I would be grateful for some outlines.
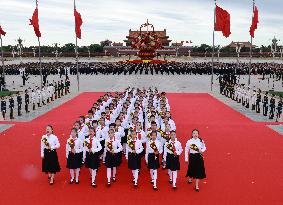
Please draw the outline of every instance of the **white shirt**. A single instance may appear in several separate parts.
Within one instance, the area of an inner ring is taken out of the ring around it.
[[[51,149],[52,150],[60,148],[60,144],[58,139],[56,135],[52,134],[48,136],[47,135],[43,135],[41,139],[41,157],[44,157],[44,149],[48,148],[47,147],[43,142],[43,139],[46,138],[49,145]]]
[[[152,153],[154,153],[154,151],[151,147],[150,145],[154,142],[156,146],[159,153],[160,155],[163,151],[162,144],[159,140],[156,139],[155,141],[151,140],[148,141],[146,147],[146,152],[147,154]]]
[[[191,138],[191,139],[187,141],[185,151],[185,160],[187,163],[188,159],[188,153],[193,153],[191,154],[199,153],[199,152],[194,150],[189,147],[194,144],[195,145],[196,145],[201,152],[202,152],[206,151],[206,147],[204,141],[201,141],[198,137],[197,139]]]
[[[83,140],[82,142],[79,138],[75,138],[74,141],[75,145],[74,146],[75,153],[79,153],[83,152]],[[66,158],[68,158],[70,151],[71,153],[71,148],[69,144],[70,140],[74,138],[70,137],[67,141],[66,146]]]
[[[136,153],[136,154],[140,154],[143,150],[143,146],[141,141],[137,139],[135,142],[135,149],[134,149]],[[129,151],[131,153],[133,153],[133,149],[131,147],[130,148],[128,143],[127,142],[126,151],[126,159],[128,159],[128,155]]]
[[[111,140],[110,138],[109,138],[105,140],[105,154],[107,150],[108,151],[111,152],[113,149],[114,153],[118,153],[122,151],[123,149],[123,148],[119,140],[115,139],[115,138]],[[107,145],[110,143],[112,143],[112,149],[111,151]]]
[[[166,162],[166,157],[168,153],[170,154],[174,154],[169,148],[168,150],[168,146],[170,143],[173,147],[174,146],[175,153],[178,155],[182,155],[181,154],[183,150],[180,142],[176,139],[175,140],[175,141],[168,140],[170,141],[168,142],[166,142],[164,148],[164,159]]]

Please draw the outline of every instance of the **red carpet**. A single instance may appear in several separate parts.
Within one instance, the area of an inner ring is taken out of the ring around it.
[[[169,94],[169,98],[173,116],[177,125],[177,135],[184,147],[192,129],[196,128],[200,129],[201,135],[205,141],[208,150],[205,155],[205,162],[208,178],[201,183],[199,194],[193,190],[193,185],[186,184],[185,174],[188,166],[183,162],[184,156],[182,154],[182,162],[177,184],[179,190],[173,191],[168,182],[167,171],[159,170],[158,180],[159,192],[154,192],[149,181],[149,173],[144,166],[141,172],[138,190],[133,189],[131,182],[132,176],[125,163],[118,169],[118,181],[110,188],[106,188],[106,170],[104,166],[98,172],[97,181],[98,187],[95,189],[90,187],[90,177],[87,169],[83,169],[79,185],[68,185],[69,173],[65,166],[65,143],[73,122],[79,115],[84,114],[101,93],[84,93],[79,96],[29,123],[20,123],[0,134],[0,148],[1,152],[0,161],[1,166],[0,171],[1,180],[0,184],[0,204],[69,204],[132,204],[206,204],[225,205],[230,204],[234,205],[253,204],[259,205],[274,204],[282,204],[283,178],[283,140],[282,136],[268,128],[262,123],[256,123],[241,115],[207,94]],[[62,170],[56,177],[54,186],[48,185],[47,176],[41,173],[40,138],[48,123],[54,125],[55,133],[60,139],[61,145],[59,156]]]

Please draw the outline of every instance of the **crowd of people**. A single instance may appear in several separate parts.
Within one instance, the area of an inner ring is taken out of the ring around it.
[[[79,62],[79,70],[80,74],[93,75],[102,74],[106,75],[115,74],[121,75],[122,74],[126,75],[137,74],[165,74],[169,75],[173,74],[202,75],[210,75],[212,72],[212,62],[169,62],[165,64],[134,63],[124,62]],[[252,63],[251,75],[262,75],[263,79],[267,76],[273,77],[277,80],[283,80],[283,65],[279,63],[269,63]],[[77,75],[77,68],[75,63],[69,62],[57,62],[53,63],[42,63],[43,76],[54,75],[60,75],[60,76],[69,74],[73,75]],[[228,74],[245,75],[249,74],[249,70],[250,66],[249,63],[231,63],[215,62],[214,67],[214,74],[219,75]],[[5,73],[9,75],[20,75],[23,68],[28,75],[39,75],[40,73],[38,63],[26,63],[24,64],[13,64],[5,66]]]
[[[280,121],[282,114],[283,101],[282,97],[276,95],[272,93],[267,92],[263,92],[259,89],[251,88],[242,84],[237,84],[235,81],[235,77],[231,75],[225,75],[219,79],[220,87],[220,93],[233,100],[237,102],[242,104],[242,106],[250,109],[257,113],[261,114],[268,117],[269,119],[274,120],[274,118],[276,122]]]
[[[171,115],[170,109],[170,105],[165,92],[160,92],[156,89],[143,89],[127,88],[124,92],[112,94],[107,93],[100,97],[93,105],[88,112],[86,116],[80,116],[78,121],[74,122],[73,127],[70,132],[70,136],[66,142],[66,161],[67,167],[70,171],[70,184],[79,184],[79,180],[80,172],[84,165],[89,170],[91,179],[90,184],[93,187],[97,187],[96,180],[96,176],[102,164],[106,167],[107,177],[105,180],[108,187],[117,181],[118,169],[122,163],[127,163],[127,167],[132,171],[132,181],[134,188],[138,187],[139,173],[145,169],[141,170],[141,165],[144,158],[148,169],[153,189],[157,191],[158,170],[161,168],[168,169],[168,177],[173,189],[177,189],[177,174],[180,169],[180,156],[183,152],[182,144],[178,139],[176,135],[176,125]],[[199,132],[196,128],[186,143],[185,152],[185,161],[189,162],[187,171],[188,183],[191,184],[193,179],[196,179],[194,190],[199,191],[199,180],[205,178],[206,174],[204,165],[203,154],[206,150],[205,142],[199,137]],[[48,173],[49,183],[54,185],[54,180],[55,174],[61,170],[58,158],[57,151],[60,147],[60,143],[58,138],[55,134],[51,125],[47,125],[46,132],[42,137],[41,142],[42,172]]]
[[[36,109],[46,105],[70,93],[70,82],[68,78],[66,78],[65,82],[62,80],[57,82],[53,81],[52,83],[48,83],[40,89],[37,85],[34,89],[26,89],[23,93],[19,92],[8,96],[1,96],[1,111],[3,119],[6,120],[7,118],[6,113],[7,115],[7,108],[9,111],[9,119],[15,119],[14,109],[17,109],[17,116],[22,116],[23,112],[22,111],[22,107],[24,104],[24,112],[28,113],[32,110],[36,110]]]

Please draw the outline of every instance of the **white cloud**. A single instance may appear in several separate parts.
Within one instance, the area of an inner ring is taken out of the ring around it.
[[[213,2],[206,0],[145,0],[141,1],[119,0],[86,0],[84,1],[77,1],[77,8],[81,12],[84,23],[82,27],[82,35],[83,39],[79,41],[79,45],[86,45],[92,43],[97,43],[107,38],[117,42],[125,39],[129,29],[138,29],[140,24],[144,23],[147,18],[154,24],[157,30],[166,29],[171,40],[191,40],[196,44],[205,43],[212,44],[213,14]],[[74,42],[74,28],[73,5],[71,0],[39,0],[40,27],[42,32],[42,44],[51,44],[59,41],[60,45],[70,42]],[[25,45],[36,45],[37,41],[34,35],[32,27],[28,25],[28,20],[31,16],[35,6],[34,1],[30,0],[0,0],[0,14],[2,18],[0,22],[7,33],[5,40],[5,44],[15,44],[15,39],[19,37],[25,39]],[[231,28],[232,34],[227,40],[217,31],[216,38],[216,44],[226,45],[232,41],[246,41],[250,40],[248,31],[251,21],[251,1],[237,0],[225,1],[223,0],[218,3],[231,13]],[[270,0],[267,7],[262,0],[258,0],[258,5],[260,13],[260,22],[258,30],[256,32],[255,44],[269,44],[269,41],[274,35],[283,38],[283,24],[281,23],[283,16],[279,9],[272,10],[271,4],[283,7],[282,2],[277,0]]]

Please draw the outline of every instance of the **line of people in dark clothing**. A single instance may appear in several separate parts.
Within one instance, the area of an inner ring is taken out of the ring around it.
[[[242,85],[235,83],[235,77],[232,75],[225,75],[219,78],[220,88],[220,93],[233,100],[237,102],[242,104],[242,106],[246,108],[250,108],[257,113],[261,113],[265,116],[272,120],[275,119],[275,122],[282,121],[282,113],[283,101],[282,97],[273,94],[269,92],[264,92],[259,89],[258,90],[247,87],[243,84]]]
[[[15,110],[16,102],[17,104],[17,116],[22,116],[22,107],[24,103],[24,109],[26,113],[30,113],[30,109],[34,110],[50,103],[55,100],[60,98],[70,93],[70,82],[68,78],[67,78],[64,84],[63,80],[56,82],[51,83],[46,86],[43,86],[41,90],[38,86],[34,89],[30,90],[31,89],[27,89],[23,92],[19,92],[16,94],[12,94],[9,96],[4,97],[3,95],[1,98],[1,111],[3,119],[6,120],[7,108],[9,109],[9,119],[15,119],[14,108]]]

